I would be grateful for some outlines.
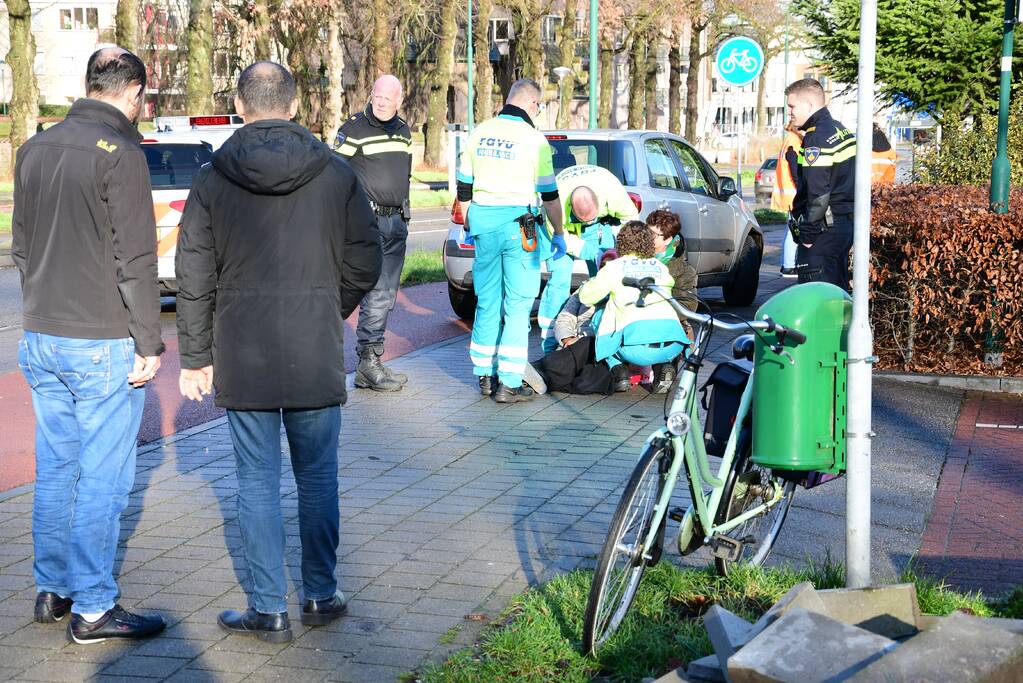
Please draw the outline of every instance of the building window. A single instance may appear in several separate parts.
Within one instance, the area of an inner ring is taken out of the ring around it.
[[[556,44],[558,40],[558,32],[562,23],[562,17],[554,15],[547,15],[542,17],[541,32],[541,42],[544,44]]]
[[[586,17],[580,12],[576,17],[574,33],[575,33],[575,38],[579,39],[588,37],[588,22]]]
[[[510,35],[510,20],[506,19],[492,19],[490,22],[488,39],[490,43],[501,43],[508,42]]]
[[[98,30],[98,8],[92,7],[74,7],[76,8],[61,9],[59,13],[60,25],[60,30]]]

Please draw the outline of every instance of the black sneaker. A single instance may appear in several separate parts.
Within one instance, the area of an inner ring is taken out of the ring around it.
[[[113,638],[124,639],[140,639],[153,636],[163,631],[167,626],[160,616],[145,616],[131,613],[125,610],[120,605],[116,605],[95,622],[90,623],[81,616],[73,613],[67,629],[69,639],[79,644],[91,644]]]
[[[235,634],[252,636],[266,642],[275,643],[283,643],[292,641],[292,633],[287,612],[268,614],[258,612],[252,607],[243,612],[229,610],[222,612],[218,617],[218,623],[222,629]]]
[[[342,592],[338,590],[335,595],[330,598],[321,600],[306,600],[303,606],[301,617],[302,624],[309,626],[325,625],[343,616],[347,610],[347,603]]]
[[[623,363],[615,366],[612,370],[613,382],[613,388],[615,392],[627,392],[631,390],[632,386],[628,366]]]
[[[499,382],[498,387],[494,395],[494,400],[499,403],[507,403],[527,401],[531,400],[536,396],[536,392],[530,387],[524,384],[517,388],[513,389]]]
[[[481,394],[486,397],[490,397],[493,393],[493,376],[479,376],[479,385]]]
[[[674,366],[670,363],[662,363],[654,366],[654,380],[651,389],[651,393],[656,394],[666,394],[675,378],[676,373]]]
[[[53,592],[41,592],[37,594],[34,611],[34,621],[38,623],[54,623],[62,621],[67,615],[72,605],[72,600],[69,598],[64,598]]]

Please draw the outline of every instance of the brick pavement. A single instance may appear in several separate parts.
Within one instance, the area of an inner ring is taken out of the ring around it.
[[[139,451],[137,484],[124,518],[118,569],[125,607],[164,613],[171,626],[163,636],[145,643],[66,644],[63,627],[32,624],[31,489],[0,495],[0,678],[7,680],[195,680],[386,681],[472,641],[480,627],[467,614],[496,615],[512,595],[555,574],[594,562],[621,488],[648,433],[661,424],[662,399],[639,389],[609,397],[551,395],[526,404],[500,405],[480,397],[470,373],[465,335],[401,357],[394,364],[411,378],[406,390],[396,395],[354,391],[343,416],[340,474],[342,521],[340,586],[352,599],[349,616],[327,627],[307,630],[297,619],[298,594],[290,595],[296,640],[284,646],[224,635],[215,624],[219,610],[244,606],[239,562],[233,454],[225,422],[218,420],[169,437]],[[877,577],[891,579],[917,547],[959,404],[958,392],[878,382],[874,429],[884,435],[875,442],[874,552]],[[844,556],[844,489],[840,481],[798,494],[774,561],[800,563]],[[282,483],[291,589],[298,576],[299,554],[295,486],[289,465],[283,465]],[[776,257],[763,267],[764,297],[781,286]],[[721,359],[731,342],[719,336],[712,359]],[[701,551],[684,560],[702,566],[710,557]],[[686,504],[688,495],[681,485],[677,503]]]
[[[993,596],[1023,584],[1023,433],[1023,396],[972,392],[967,395],[935,496],[933,509],[920,548],[921,562],[928,572],[960,588],[982,590]]]

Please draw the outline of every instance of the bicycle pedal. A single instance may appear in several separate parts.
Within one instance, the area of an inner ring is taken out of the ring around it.
[[[741,557],[743,548],[746,544],[746,539],[738,540],[725,536],[719,536],[712,539],[708,544],[716,557],[733,562],[737,562]]]
[[[686,512],[685,508],[679,507],[675,507],[668,510],[668,518],[676,522],[681,523],[683,519]]]

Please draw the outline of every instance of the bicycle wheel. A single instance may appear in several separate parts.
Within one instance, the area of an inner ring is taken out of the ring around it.
[[[736,540],[752,540],[743,544],[741,555],[736,560],[715,556],[716,572],[726,577],[736,565],[761,566],[767,559],[779,534],[791,505],[795,484],[774,476],[769,468],[764,468],[754,463],[751,457],[751,440],[747,430],[740,439],[739,450],[726,482],[726,487],[714,522],[719,525],[773,498],[775,487],[782,487],[782,497],[774,506],[731,530],[725,535]]]
[[[666,475],[671,465],[673,452],[669,441],[654,441],[645,449],[622,494],[595,569],[584,617],[583,638],[584,651],[594,653],[619,627],[633,601],[645,568],[660,556],[659,549],[643,548],[642,543],[654,523],[654,508],[666,484]],[[666,510],[659,523],[663,525],[666,521]]]

